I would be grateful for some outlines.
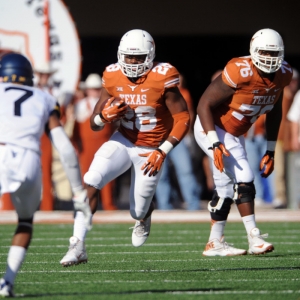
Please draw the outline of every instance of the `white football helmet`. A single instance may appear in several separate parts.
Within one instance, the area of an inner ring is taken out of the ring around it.
[[[283,41],[279,33],[274,30],[270,29],[263,29],[256,32],[253,36],[250,43],[250,52],[252,61],[254,65],[262,71],[266,73],[272,73],[277,71],[281,66],[284,59],[284,46]],[[260,55],[259,52],[260,50],[269,51],[274,51],[278,52],[278,56],[272,56]]]
[[[128,77],[138,77],[143,75],[152,68],[155,55],[155,44],[153,39],[151,35],[147,32],[143,30],[137,29],[126,32],[121,39],[118,49],[118,62],[124,75]],[[125,59],[125,55],[146,55],[146,58],[144,62],[140,64],[126,64]]]

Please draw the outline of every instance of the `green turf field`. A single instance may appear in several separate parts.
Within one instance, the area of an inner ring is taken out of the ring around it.
[[[289,299],[300,299],[300,223],[259,223],[261,233],[269,233],[269,239],[275,246],[275,252],[262,256],[219,257],[207,258],[201,255],[208,237],[210,224],[191,224],[187,223],[165,224],[152,224],[151,234],[144,246],[135,249],[131,244],[131,235],[130,224],[94,225],[86,240],[89,263],[67,268],[60,267],[59,261],[68,249],[68,239],[72,232],[72,225],[35,225],[34,238],[24,263],[15,283],[15,292],[17,296],[29,299],[148,299],[206,299],[213,300],[256,299],[280,300]],[[226,229],[226,240],[237,247],[247,249],[246,234],[242,223],[228,223]],[[8,248],[15,225],[0,225],[0,276],[4,272]]]

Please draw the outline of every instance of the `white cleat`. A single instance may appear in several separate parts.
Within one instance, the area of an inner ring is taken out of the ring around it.
[[[131,230],[133,227],[132,238],[132,245],[136,247],[139,247],[143,245],[146,241],[150,233],[151,223],[151,216],[146,219],[147,220],[141,221],[136,221],[135,226],[130,228]]]
[[[13,292],[13,287],[10,283],[6,281],[2,278],[0,281],[0,297],[2,298],[15,297],[14,293]]]
[[[257,228],[253,228],[248,236],[249,248],[248,253],[251,254],[258,255],[260,254],[264,254],[268,252],[272,252],[274,250],[274,246],[270,243],[266,242],[263,238],[267,238],[269,234],[265,234],[261,235],[260,230]]]
[[[233,256],[246,255],[247,251],[243,249],[234,248],[224,241],[224,237],[222,237],[220,242],[218,239],[214,239],[208,242],[203,253],[203,256]]]
[[[60,264],[64,267],[66,267],[83,263],[87,263],[88,259],[87,260],[87,255],[84,243],[77,238],[78,237],[72,236],[69,241],[70,241],[70,244],[68,252],[66,254],[60,262]]]

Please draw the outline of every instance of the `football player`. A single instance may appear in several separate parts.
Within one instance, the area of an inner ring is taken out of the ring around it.
[[[178,89],[179,79],[179,74],[175,67],[168,63],[154,62],[155,52],[155,44],[151,35],[144,30],[136,29],[125,33],[120,42],[117,54],[119,62],[107,66],[103,74],[103,87],[101,96],[94,109],[90,121],[92,130],[101,130],[108,123],[119,121],[120,125],[109,141],[102,145],[96,153],[88,171],[84,176],[84,181],[86,185],[92,213],[96,212],[98,201],[96,192],[109,182],[122,174],[131,168],[131,182],[129,198],[131,217],[136,220],[132,234],[132,244],[136,247],[142,246],[149,236],[151,223],[151,216],[154,206],[152,201],[165,157],[182,139],[189,130],[189,115],[186,103]],[[60,262],[64,267],[88,261],[84,243],[86,235],[86,228],[82,226],[83,214],[78,212],[75,217],[73,235],[70,239],[70,249]],[[118,97],[121,101],[117,102]]]
[[[274,250],[274,246],[263,239],[268,235],[262,235],[255,222],[254,200],[255,196],[254,176],[247,159],[243,136],[260,115],[266,114],[267,150],[260,163],[261,177],[267,177],[272,173],[274,166],[274,153],[281,117],[281,107],[284,87],[292,80],[292,68],[284,59],[284,46],[283,41],[279,33],[271,29],[262,29],[254,34],[250,43],[250,56],[239,57],[231,59],[227,64],[220,75],[209,85],[201,97],[197,109],[197,119],[194,126],[195,138],[200,147],[210,156],[214,163],[213,173],[216,190],[214,195],[208,206],[211,216],[211,230],[208,242],[203,253],[206,256],[219,256],[242,255],[248,252],[243,249],[239,249],[229,246],[224,240],[224,228],[232,203],[235,202],[242,218],[248,237],[249,246],[248,254],[263,254]]]
[[[71,143],[60,124],[59,113],[59,107],[55,99],[49,94],[33,87],[33,72],[31,64],[25,56],[15,53],[11,53],[3,56],[0,61],[0,125],[0,193],[10,193],[12,201],[18,216],[18,224],[8,254],[6,271],[0,282],[0,296],[7,297],[14,297],[13,287],[16,276],[24,259],[32,238],[33,220],[34,214],[40,205],[42,184],[41,183],[40,138],[45,129],[53,144],[59,152],[61,160],[71,185],[74,195],[74,208],[84,211],[86,226],[88,226],[91,213],[86,197],[87,192],[82,185],[82,180],[76,153]]]

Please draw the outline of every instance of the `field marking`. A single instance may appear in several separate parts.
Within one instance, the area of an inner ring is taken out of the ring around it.
[[[115,236],[120,236],[120,237],[124,234],[129,233],[133,230],[130,226],[128,229],[119,227],[123,224],[119,224],[117,228],[110,228],[106,227],[97,224],[97,226],[95,226],[95,230],[90,231],[88,234],[89,237],[96,235],[101,237],[105,237],[111,234],[111,229],[118,229],[118,232],[113,232],[119,234]],[[202,235],[207,232],[209,233],[209,228],[204,229],[200,228],[196,230],[187,230],[183,231],[179,230],[166,230],[164,234],[177,234],[182,236],[199,234]],[[233,230],[225,228],[226,235],[241,234],[247,234],[242,223],[241,228]],[[289,235],[294,234],[296,235],[300,233],[300,230],[281,230],[277,231],[272,233],[274,233],[283,235],[287,234]],[[37,224],[40,230],[42,229],[49,230],[51,227],[50,223],[46,225],[44,224]],[[58,233],[56,232],[46,231],[41,234],[48,236],[54,235]],[[153,227],[155,231],[158,226],[164,224],[154,224]],[[70,223],[70,230],[69,234],[71,235],[73,226]],[[5,230],[4,235],[9,235],[10,231]],[[13,231],[15,229],[15,225],[5,225],[7,226],[11,226]],[[172,225],[176,226],[176,223],[168,224],[168,225],[172,226]],[[64,230],[63,234],[68,234],[68,232]],[[161,233],[157,232],[155,233],[158,235]],[[66,230],[68,228],[63,228]],[[187,223],[182,223],[185,224]],[[232,223],[227,223],[230,224]],[[256,224],[259,225],[261,224]]]
[[[125,269],[119,270],[120,269],[114,270],[88,270],[78,270],[78,267],[77,270],[73,269],[63,270],[47,270],[46,272],[49,273],[81,273],[79,274],[90,273],[96,274],[103,273],[143,273],[161,273],[174,272],[174,269],[150,269],[152,270],[147,269],[137,270],[129,269],[123,270]],[[300,268],[300,267],[282,267],[266,268],[268,267],[262,268],[248,268],[244,267],[246,268],[200,268],[196,270],[199,272],[218,272],[223,271],[221,272],[228,271],[243,271],[252,269],[259,270],[263,270],[272,269],[272,271],[283,271],[281,270],[295,271],[299,272]],[[19,273],[27,274],[26,273],[32,274],[41,273],[45,273],[45,271],[46,270],[36,271],[32,271],[28,270],[28,271],[21,270]],[[190,270],[186,270],[184,271],[188,271]],[[193,272],[194,270],[190,271]]]
[[[143,254],[166,254],[166,252],[164,251],[159,251],[161,252],[154,251],[156,252],[89,252],[89,254],[94,255],[117,255],[126,254],[130,255]],[[52,253],[44,252],[30,252],[30,251],[26,253],[26,256],[31,255],[35,256],[38,255],[62,255],[65,253],[56,252],[58,253],[50,252]],[[168,251],[168,254],[179,253],[197,253],[195,254],[201,253],[204,251],[202,250],[196,250],[194,251]],[[0,253],[0,256],[7,256],[7,253]]]
[[[265,290],[261,290],[255,291],[257,290],[239,291],[215,291],[212,290],[208,291],[181,291],[167,292],[164,293],[168,294],[178,295],[182,294],[201,295],[229,295],[250,294],[254,294],[252,295],[259,294],[296,294],[300,293],[300,290],[292,291],[294,290],[285,290],[275,291]]]
[[[168,253],[165,252],[167,251],[140,251],[118,252],[100,252],[88,251],[89,256],[90,255],[126,255],[147,254],[154,254],[152,255],[162,254],[166,255],[167,254],[179,253],[188,254],[186,253],[202,254],[203,250],[199,250],[190,250],[172,251],[168,251]],[[240,258],[236,256],[234,258],[230,257],[225,258],[228,260],[243,260],[248,259],[245,257],[252,257],[256,259],[261,259],[265,260],[272,259],[280,259],[285,258],[290,259],[290,257],[289,256],[283,257],[277,258],[279,257],[273,257],[272,254],[268,254],[261,256],[257,256],[253,255],[241,256],[244,258]],[[26,256],[30,255],[34,256],[39,255],[62,255],[65,253],[57,252],[33,252],[29,250],[26,254]],[[219,261],[220,257],[214,258],[216,257],[205,257],[203,256],[202,260],[206,260],[211,261],[215,260]],[[0,256],[7,256],[7,253],[0,253]],[[6,247],[2,246],[1,248],[9,248],[9,246]],[[299,258],[292,258],[297,260]],[[273,254],[277,254],[274,251]]]
[[[200,281],[200,279],[198,280],[90,280],[86,281],[82,280],[78,281],[68,280],[68,283],[77,284],[85,284],[95,283],[93,284],[109,283],[113,284],[118,283],[130,283],[134,284],[139,283],[162,283],[160,282],[167,283],[193,283],[202,282],[202,278]],[[266,282],[274,282],[295,281],[299,281],[300,279],[298,278],[293,278],[285,279],[287,278],[284,278],[280,279],[267,279],[263,281]],[[29,281],[31,282],[18,282],[18,285],[33,285],[38,284],[42,285],[45,284],[49,285],[49,281],[33,281],[35,282]],[[261,279],[236,279],[235,282],[261,282]],[[205,282],[231,282],[234,280],[230,279],[225,279],[223,280],[219,279],[217,280],[205,280]],[[50,283],[57,284],[65,284],[65,281],[54,281]]]
[[[205,263],[213,261],[219,261],[219,259],[209,258],[194,258],[189,259],[155,259],[143,260],[143,262],[151,263],[153,262],[157,263],[158,262],[205,262]],[[53,265],[53,264],[57,265],[57,263],[45,261],[37,261],[39,260],[31,261],[27,261],[29,260],[23,262],[24,265],[42,264],[47,265]],[[257,257],[249,258],[245,258],[228,258],[228,260],[239,261],[252,261]],[[113,262],[118,263],[132,263],[136,262],[136,259],[128,259],[126,260],[122,259],[124,260],[117,260]],[[263,261],[270,261],[279,260],[279,258],[275,257],[265,257],[264,256]],[[280,260],[285,259],[287,259],[295,261],[299,261],[300,257],[291,258],[289,257],[281,257]],[[8,263],[5,261],[1,262],[0,261],[0,265],[5,265]],[[54,254],[57,255],[61,255],[59,254]]]
[[[128,241],[130,238],[130,236],[114,237],[90,237],[88,236],[85,241],[86,244],[89,244],[89,242],[102,241],[116,241],[123,240]],[[50,238],[46,237],[48,238],[33,238],[32,243],[43,241],[63,241],[67,243],[69,242],[69,238],[60,238],[56,237]],[[275,236],[271,236],[272,241],[274,244],[274,240],[278,241],[279,240],[298,240],[300,236],[296,235],[288,235],[290,236],[281,237]],[[179,241],[183,239],[190,239],[186,236],[186,235],[184,236],[179,236],[167,238],[162,236],[161,237],[157,236],[153,237],[156,240],[175,240]],[[196,240],[198,244],[199,243],[206,243],[207,241],[207,235],[200,235],[202,236],[193,237],[189,238],[192,240]],[[7,237],[2,237],[1,242],[5,241],[10,242],[12,237],[13,232]],[[237,235],[226,235],[226,240],[230,240],[238,238],[237,237]],[[245,236],[241,236],[241,242],[247,242],[247,237]],[[287,241],[288,242],[275,242],[275,244],[282,243],[291,243]],[[144,245],[148,245],[152,243],[148,243]],[[154,243],[158,246],[159,244]],[[200,241],[203,240],[203,242]]]
[[[150,291],[138,292],[123,292],[119,293],[119,292],[115,293],[111,292],[104,292],[100,294],[103,295],[129,295],[133,294],[134,295],[154,295],[158,296],[160,294],[183,295],[185,294],[188,295],[242,295],[246,294],[257,295],[283,294],[285,295],[288,294],[299,294],[300,290],[281,290],[277,291],[263,290],[238,291],[219,291],[221,290],[216,291],[212,290],[207,291],[203,290],[205,291],[172,291],[160,292],[162,291],[154,292]],[[53,294],[49,293],[43,293],[42,295],[38,293],[38,296],[50,296]],[[18,297],[26,297],[26,294],[15,294],[17,298]]]
[[[158,247],[165,247],[184,246],[182,247],[189,246],[193,246],[197,247],[199,246],[203,247],[206,243],[207,242],[198,242],[196,243],[150,243],[143,245],[143,248]],[[128,247],[133,248],[132,244],[92,244],[86,243],[87,248],[96,247],[106,248],[107,247]],[[277,245],[300,245],[300,241],[298,242],[280,242],[272,243],[276,246]],[[30,249],[49,248],[49,245],[34,245],[34,244],[30,246]],[[55,245],[56,248],[67,248],[67,245]],[[10,247],[9,243],[8,245],[0,245],[0,248],[8,248]],[[239,244],[244,244],[247,242],[245,241],[244,241]],[[131,252],[134,253],[138,253],[136,252]],[[146,252],[142,252],[140,253],[144,253]]]

